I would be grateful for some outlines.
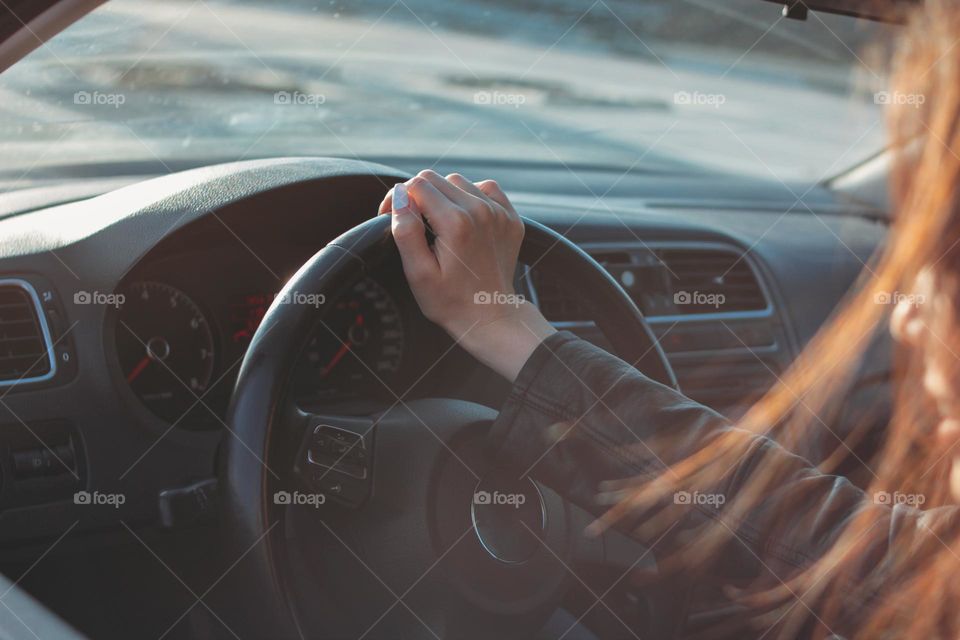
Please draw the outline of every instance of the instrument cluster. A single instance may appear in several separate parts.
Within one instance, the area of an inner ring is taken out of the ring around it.
[[[197,429],[221,426],[231,388],[248,345],[285,280],[270,276],[281,272],[262,273],[244,264],[245,276],[196,278],[200,260],[207,264],[218,262],[212,255],[161,260],[133,275],[121,289],[123,304],[117,309],[115,332],[116,357],[126,384],[143,406],[166,423]],[[411,327],[421,320],[402,277],[388,273],[385,278],[365,277],[337,299],[316,298],[320,318],[300,356],[293,379],[293,394],[314,403],[337,402],[363,398],[394,399],[408,389],[403,388],[404,374],[419,368],[408,355]],[[299,262],[283,270],[292,274]]]

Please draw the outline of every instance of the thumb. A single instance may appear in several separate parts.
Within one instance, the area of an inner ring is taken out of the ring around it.
[[[424,223],[420,214],[414,211],[408,196],[405,184],[397,184],[393,189],[391,231],[399,251],[407,280],[413,287],[439,273],[439,264],[427,242]]]

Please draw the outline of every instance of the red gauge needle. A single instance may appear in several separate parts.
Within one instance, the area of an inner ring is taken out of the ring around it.
[[[327,376],[330,372],[351,349],[352,347],[352,342],[349,337],[349,329],[348,330],[348,337],[329,362],[321,371],[321,376]],[[354,326],[362,326],[363,322],[363,316],[358,314],[356,317],[354,324],[350,329]]]
[[[330,361],[321,371],[321,376],[326,376],[336,365],[351,349],[351,345],[348,341],[343,344]]]
[[[148,356],[144,356],[130,372],[127,377],[128,384],[133,382],[144,370],[148,366],[153,359]]]

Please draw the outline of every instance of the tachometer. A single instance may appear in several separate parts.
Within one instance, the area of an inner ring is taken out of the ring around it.
[[[158,416],[170,422],[176,422],[189,411],[210,384],[214,366],[214,340],[208,321],[197,305],[183,292],[166,284],[155,282],[135,282],[125,288],[117,329],[117,349],[121,368],[128,384],[140,400]]]
[[[403,356],[405,335],[401,313],[394,299],[384,287],[371,278],[365,278],[359,282],[345,295],[334,301],[309,341],[303,356],[302,368],[298,377],[303,392],[314,395],[354,395],[361,391],[385,392],[391,376],[399,370]]]

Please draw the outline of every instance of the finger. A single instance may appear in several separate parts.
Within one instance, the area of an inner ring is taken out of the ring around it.
[[[487,179],[476,184],[477,188],[500,205],[513,217],[519,217],[510,200],[502,190],[496,181]]]
[[[378,214],[388,214],[392,212],[393,190],[392,188],[386,195],[379,205],[378,210]]]
[[[459,173],[453,173],[446,176],[446,180],[463,191],[474,196],[482,199],[486,201],[491,201],[488,195],[482,191],[473,183]]]
[[[417,176],[427,180],[471,218],[473,222],[482,225],[493,222],[509,220],[510,216],[495,202],[480,192],[479,196],[468,192],[447,180],[432,170],[424,170]],[[469,232],[473,226],[468,220],[463,224],[459,225],[459,229],[451,228],[451,233],[464,232]],[[473,191],[480,190],[471,185]],[[452,225],[454,219],[450,219]]]
[[[511,213],[503,205],[492,198],[478,187],[477,184],[470,181],[460,174],[455,173],[447,176],[447,180],[462,190],[478,198],[489,205],[494,212],[500,212]]]
[[[413,204],[424,216],[437,236],[443,239],[451,238],[458,239],[462,238],[468,230],[471,221],[465,210],[449,199],[427,179],[419,176],[412,179],[407,185],[407,191]]]
[[[439,272],[439,265],[427,242],[423,220],[411,206],[407,196],[406,185],[396,185],[393,201],[398,208],[392,210],[391,231],[399,251],[406,277],[411,284],[423,283]]]
[[[465,210],[471,210],[477,203],[477,197],[468,193],[452,184],[434,171],[428,169],[418,173],[418,177],[422,178],[428,181],[439,191],[450,200]]]
[[[388,190],[380,204],[378,210],[378,214],[387,214],[392,212],[393,206],[393,197],[394,191],[399,185],[405,183],[398,183]]]

